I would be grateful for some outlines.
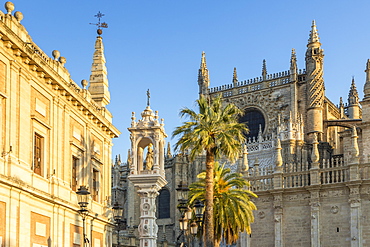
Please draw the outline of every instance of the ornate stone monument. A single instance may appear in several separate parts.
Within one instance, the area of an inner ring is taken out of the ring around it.
[[[138,229],[140,236],[140,247],[150,247],[157,246],[156,242],[157,238],[158,227],[156,223],[156,198],[160,189],[166,184],[164,169],[164,151],[165,143],[164,138],[168,136],[165,133],[163,119],[158,120],[158,112],[153,113],[149,104],[149,89],[148,92],[148,103],[146,109],[141,113],[142,119],[136,121],[135,114],[133,111],[131,127],[127,129],[131,132],[130,136],[131,142],[131,149],[130,156],[132,161],[130,165],[130,174],[128,178],[138,189],[138,194],[140,198],[140,223]]]

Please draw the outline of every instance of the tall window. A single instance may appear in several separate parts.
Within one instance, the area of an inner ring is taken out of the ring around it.
[[[43,156],[43,137],[36,133],[35,132],[34,139],[34,158],[33,169],[34,173],[39,174],[37,175],[42,175]]]
[[[158,217],[159,219],[166,218],[170,218],[170,194],[169,190],[164,188],[159,192],[158,201]]]
[[[265,128],[265,119],[262,113],[257,109],[253,108],[250,108],[246,110],[244,115],[240,118],[239,122],[244,123],[246,124],[249,130],[249,133],[245,136],[248,137],[257,137],[258,135],[259,129],[261,125],[261,127],[262,132],[263,132]]]
[[[91,191],[92,198],[94,201],[98,201],[99,184],[99,171],[95,169],[93,169],[93,182],[92,193]]]
[[[71,181],[72,179],[71,184],[71,186],[73,191],[77,191],[77,175],[79,160],[77,157],[73,156],[72,159],[72,168]]]

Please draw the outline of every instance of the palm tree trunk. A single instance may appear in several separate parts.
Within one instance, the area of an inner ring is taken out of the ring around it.
[[[206,184],[205,189],[206,187],[205,198],[205,210],[204,229],[205,247],[213,247],[214,245],[214,229],[213,208],[214,186],[214,164],[215,160],[214,153],[211,151],[207,150],[206,157],[206,178],[205,180]]]

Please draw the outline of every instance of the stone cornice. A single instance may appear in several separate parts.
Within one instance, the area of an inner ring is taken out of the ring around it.
[[[14,16],[6,15],[0,11],[0,39],[5,51],[8,51],[8,59],[18,61],[34,77],[38,78],[38,82],[43,82],[49,87],[50,91],[55,91],[54,94],[60,94],[67,101],[71,101],[73,106],[84,113],[84,115],[88,115],[91,120],[100,128],[113,138],[118,136],[120,133],[117,128],[114,127],[110,120],[112,116],[106,108],[100,108],[95,102],[91,101],[89,102],[83,95],[82,90],[70,77],[68,70],[64,68],[63,63],[52,59],[45,54],[32,40],[22,25],[14,20]],[[11,27],[8,27],[9,23],[11,23]]]

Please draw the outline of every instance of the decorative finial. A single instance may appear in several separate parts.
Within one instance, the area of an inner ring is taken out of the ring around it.
[[[293,55],[291,56],[296,56],[296,53],[295,48],[292,48],[291,54]]]
[[[86,88],[88,84],[88,81],[84,79],[81,81],[81,85],[83,86],[83,89],[87,89]]]
[[[233,76],[233,83],[235,87],[238,82],[237,71],[236,67],[234,67]]]
[[[105,15],[103,14],[99,11],[96,15],[93,16],[97,18],[98,18],[98,23],[90,23],[88,24],[95,25],[98,27],[97,32],[97,33],[100,37],[102,33],[102,29],[100,28],[108,28],[108,24],[105,22],[100,23],[102,22],[100,22],[101,18]]]
[[[313,146],[311,155],[311,159],[314,164],[313,165],[313,166],[318,167],[319,157],[320,159],[318,148],[318,144],[319,144],[318,140],[317,133],[313,133],[313,139],[312,144]]]
[[[339,105],[340,107],[344,107],[343,99],[344,98],[340,97],[340,101]]]
[[[150,92],[148,88],[147,93],[147,106],[150,106]]]
[[[359,98],[357,89],[355,83],[354,76],[352,76],[352,80],[350,89],[348,97],[348,104],[351,105],[357,105],[359,102]]]
[[[357,133],[356,126],[353,126],[352,129],[352,137],[351,135],[352,141],[352,156],[353,158],[357,158],[359,156],[359,152],[358,141],[357,142],[358,137]]]
[[[23,20],[24,16],[23,15],[20,11],[16,11],[14,14],[14,16],[19,23]]]
[[[64,57],[59,57],[59,62],[60,62],[63,67],[66,62],[66,58]]]
[[[206,52],[202,51],[201,65],[201,68],[203,64],[204,66],[206,64],[206,60],[205,53]]]
[[[262,72],[262,76],[263,80],[266,80],[267,72],[266,61],[267,60],[263,59]]]
[[[130,166],[132,162],[131,155],[131,151],[132,150],[128,149],[127,160],[127,165]]]
[[[368,59],[366,65],[365,74],[366,72],[366,80],[363,91],[364,93],[364,100],[369,100],[370,96],[370,59]]]
[[[7,14],[11,14],[14,9],[14,4],[11,2],[9,1],[5,3],[5,7],[7,11]]]
[[[291,67],[294,66],[296,66],[296,52],[294,48],[292,48],[291,54],[291,58],[290,63],[291,61]]]
[[[52,54],[54,58],[54,60],[58,60],[60,56],[60,52],[58,50],[54,50],[53,49]]]
[[[309,44],[312,43],[319,42],[319,38],[316,26],[316,23],[314,19],[312,22],[312,24],[311,29],[309,37]]]
[[[167,153],[166,154],[167,158],[172,158],[171,150],[171,146],[169,141],[167,144]]]

